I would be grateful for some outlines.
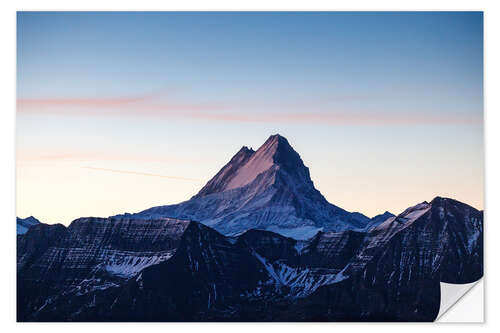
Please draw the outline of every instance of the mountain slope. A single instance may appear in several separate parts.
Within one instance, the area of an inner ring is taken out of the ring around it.
[[[17,236],[18,319],[24,318],[27,314],[35,312],[59,295],[66,293],[86,293],[115,286],[135,275],[146,267],[163,262],[171,258],[180,243],[180,238],[190,222],[175,219],[141,220],[127,219],[81,218],[72,222],[70,226],[38,224],[30,228],[26,234]]]
[[[272,231],[298,239],[306,239],[312,237],[319,231],[339,231],[353,229],[365,229],[370,219],[359,213],[351,213],[329,203],[315,187],[310,177],[309,170],[304,164],[298,153],[291,147],[286,139],[279,135],[272,135],[256,152],[244,146],[192,199],[179,204],[156,207],[131,215],[135,218],[148,219],[162,217],[169,217],[195,220],[207,225],[226,235],[236,235],[250,229],[259,229]]]
[[[424,202],[409,208],[397,216],[390,218],[367,234],[358,254],[348,263],[343,273],[348,277],[339,283],[321,287],[307,299],[302,300],[295,310],[305,319],[301,314],[306,313],[319,320],[406,321],[433,321],[439,312],[440,302],[440,282],[455,283],[471,283],[483,277],[483,213],[467,205],[452,199],[436,197],[430,203]],[[331,316],[325,316],[324,312],[330,312]]]
[[[18,217],[16,217],[16,231],[17,235],[26,233],[31,226],[38,224],[40,224],[40,221],[32,216],[23,219]]]
[[[352,321],[433,321],[439,311],[440,297],[439,282],[468,283],[481,278],[483,273],[482,257],[483,213],[455,200],[439,197],[409,208],[368,231],[320,232],[308,241],[297,240],[264,230],[249,230],[236,237],[228,237],[198,222],[167,219],[162,220],[112,219],[85,218],[74,221],[70,227],[38,225],[18,237],[18,320],[25,321]],[[166,250],[169,255],[157,260]]]
[[[368,231],[369,230],[379,225],[384,222],[388,219],[395,216],[391,213],[387,211],[383,213],[375,216],[374,216],[367,225],[365,229]]]

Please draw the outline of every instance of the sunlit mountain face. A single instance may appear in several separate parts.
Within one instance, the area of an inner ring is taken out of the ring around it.
[[[226,235],[237,235],[249,229],[259,229],[272,231],[297,239],[308,239],[320,231],[363,230],[380,220],[372,221],[362,214],[349,212],[328,202],[315,187],[310,177],[309,170],[304,164],[298,153],[291,147],[286,138],[279,135],[273,135],[256,151],[243,146],[222,169],[194,196],[190,200],[174,205],[155,207],[130,216],[137,218],[146,218],[171,217],[196,220]]]

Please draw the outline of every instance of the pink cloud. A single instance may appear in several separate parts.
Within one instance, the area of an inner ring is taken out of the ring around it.
[[[227,105],[220,103],[202,103],[171,101],[165,101],[165,96],[153,95],[143,95],[145,96],[123,97],[95,98],[21,98],[17,99],[17,112],[25,114],[34,114],[81,115],[95,116],[120,115],[118,116],[127,115],[172,116],[181,115],[185,112],[198,112],[228,109]]]
[[[259,123],[261,122],[298,123],[314,123],[336,125],[381,125],[450,124],[478,124],[484,122],[481,116],[430,114],[398,112],[365,112],[334,110],[321,112],[311,111],[253,112],[253,110],[272,109],[286,109],[290,110],[305,109],[316,109],[327,108],[316,101],[309,103],[263,103],[249,102],[228,104],[213,102],[197,103],[160,99],[153,95],[130,97],[90,98],[57,98],[35,99],[21,98],[17,100],[18,113],[102,116],[116,115],[144,116],[215,121]]]
[[[32,99],[26,98],[21,98],[17,99],[17,103],[18,107],[27,106],[108,106],[123,105],[140,102],[147,100],[150,96],[140,96],[136,97],[124,97],[102,98],[36,98]]]

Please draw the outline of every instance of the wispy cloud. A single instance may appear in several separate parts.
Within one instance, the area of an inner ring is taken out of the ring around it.
[[[152,173],[139,172],[133,171],[104,168],[86,166],[81,168],[97,171],[114,172],[112,173],[130,174],[134,175],[147,176],[156,177],[170,179],[178,180],[193,181],[201,181],[200,179],[183,177],[174,176],[170,176]]]
[[[148,95],[124,97],[89,98],[17,98],[17,112],[24,114],[35,114],[44,115],[54,114],[61,115],[108,116],[154,116],[158,117],[173,116],[180,116],[194,112],[218,111],[225,110],[232,107],[223,103],[211,102],[189,102],[177,100],[164,95],[152,94]]]
[[[78,106],[83,107],[88,106],[92,107],[99,106],[119,106],[142,102],[149,99],[152,96],[146,95],[145,96],[127,97],[118,97],[96,98],[21,98],[17,99],[17,103],[18,107],[27,106],[41,107],[44,106]]]
[[[165,96],[158,98],[157,94],[131,97],[87,98],[57,98],[37,99],[21,98],[17,100],[18,112],[23,113],[73,115],[100,116],[133,116],[167,118],[189,119],[224,122],[265,123],[269,122],[284,123],[312,123],[336,125],[407,125],[430,124],[444,125],[453,124],[479,124],[483,122],[481,115],[468,115],[457,113],[437,113],[408,111],[394,112],[381,111],[377,112],[362,112],[355,110],[342,110],[327,105],[330,103],[318,103],[318,101],[297,103],[273,103],[243,102],[239,103],[201,102],[190,102],[175,100],[167,100]],[[270,109],[282,110],[278,112],[263,112]],[[322,111],[308,111],[312,109]]]

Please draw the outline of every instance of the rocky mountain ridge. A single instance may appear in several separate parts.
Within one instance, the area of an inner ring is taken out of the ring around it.
[[[16,234],[22,234],[26,233],[31,226],[35,225],[40,223],[40,221],[34,217],[33,216],[29,216],[29,217],[23,219],[23,218],[16,217]]]
[[[482,277],[482,233],[483,213],[455,200],[439,198],[419,204],[367,231],[318,232],[315,237],[305,241],[289,238],[273,232],[253,229],[235,237],[226,236],[198,222],[172,219],[145,220],[125,218],[85,218],[74,221],[69,227],[39,224],[18,237],[18,320],[25,321],[328,321],[380,321],[432,321],[439,311],[439,281],[466,284]]]
[[[142,212],[105,218],[88,217],[75,220],[68,226],[31,223],[24,234],[17,234],[17,321],[433,321],[439,312],[440,298],[439,283],[471,283],[483,277],[483,212],[453,199],[437,197],[410,207],[396,216],[387,212],[370,219],[359,213],[348,212],[328,202],[314,186],[307,168],[298,154],[283,136],[273,135],[257,151],[244,147],[191,199],[180,204],[150,208]]]

